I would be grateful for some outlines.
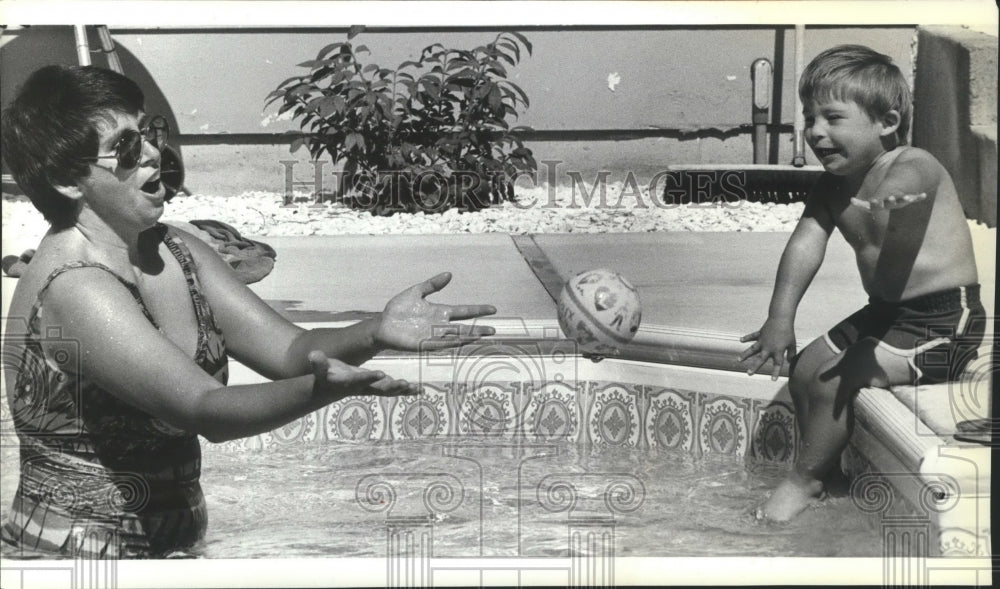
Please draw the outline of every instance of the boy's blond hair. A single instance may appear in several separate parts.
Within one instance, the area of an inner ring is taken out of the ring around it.
[[[897,66],[893,64],[890,57],[860,45],[840,45],[824,51],[815,57],[805,69],[799,84],[799,94],[803,102],[828,99],[854,102],[861,106],[872,119],[878,119],[890,110],[896,110],[900,116],[900,124],[895,134],[900,144],[907,144],[912,114],[912,96],[908,83]]]

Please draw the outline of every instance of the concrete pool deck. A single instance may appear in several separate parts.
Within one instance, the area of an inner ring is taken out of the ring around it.
[[[638,287],[643,306],[643,325],[739,335],[758,328],[765,319],[778,261],[790,233],[780,232],[654,232],[640,233],[506,235],[502,234],[273,237],[262,238],[279,253],[273,272],[250,288],[296,324],[348,320],[381,310],[392,295],[441,271],[453,272],[452,283],[430,300],[446,303],[488,303],[497,306],[496,319],[532,322],[556,320],[555,301],[562,282],[578,272],[603,266],[619,272]],[[850,248],[838,234],[831,239],[825,261],[800,305],[795,333],[800,341],[808,341],[866,302]],[[991,316],[994,310],[996,230],[972,224],[985,305]],[[33,245],[13,235],[3,235],[3,253],[19,252]],[[2,313],[6,316],[16,279],[2,278]]]
[[[452,283],[430,300],[446,303],[488,303],[497,306],[496,318],[527,321],[556,321],[555,299],[562,281],[583,270],[605,267],[619,272],[638,287],[643,306],[642,324],[740,335],[758,328],[765,318],[779,258],[790,234],[782,232],[662,232],[656,233],[544,234],[521,236],[494,234],[307,237],[272,237],[263,239],[279,252],[273,273],[250,288],[296,323],[323,322],[356,318],[360,312],[379,312],[394,293],[444,270],[453,273]],[[801,303],[796,326],[798,340],[811,340],[866,302],[850,248],[839,235],[831,239],[825,261]],[[992,315],[996,229],[976,232],[977,252],[986,309]]]
[[[785,233],[619,233],[611,234],[554,234],[523,236],[500,234],[415,236],[275,237],[265,239],[279,254],[273,273],[250,288],[295,322],[328,321],[380,310],[393,294],[441,271],[453,272],[452,283],[430,300],[446,303],[488,303],[497,306],[496,318],[527,321],[555,321],[556,309],[552,294],[557,294],[563,280],[590,268],[606,267],[621,273],[638,288],[643,306],[643,324],[740,334],[757,328],[765,317],[779,257],[789,235]],[[799,317],[799,338],[819,335],[824,327],[857,308],[865,300],[849,248],[843,243],[831,245],[828,258],[803,301]]]

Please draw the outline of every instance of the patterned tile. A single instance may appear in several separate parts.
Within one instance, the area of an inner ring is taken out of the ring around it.
[[[669,390],[661,390],[650,395],[650,404],[645,421],[645,437],[650,447],[657,447],[692,452],[694,436],[694,427],[692,411],[692,403],[688,395],[684,395],[678,392]]]
[[[392,439],[417,439],[447,435],[450,431],[450,425],[451,421],[447,405],[446,392],[445,388],[438,389],[432,385],[424,384],[424,393],[416,396],[399,397],[392,409],[390,423]]]
[[[317,437],[318,427],[318,412],[312,412],[295,420],[270,432],[273,445],[292,445],[315,441]]]
[[[580,431],[580,407],[578,403],[579,389],[570,384],[560,383],[551,383],[544,386],[542,390],[532,394],[524,413],[524,426],[526,434],[530,439],[541,441],[564,440],[574,442],[579,441]]]
[[[374,396],[364,396],[362,397],[349,397],[332,404],[327,408],[324,420],[324,432],[326,440],[378,440],[382,438],[385,430],[385,414],[378,398]]]
[[[784,403],[773,401],[770,405],[758,407],[751,450],[752,456],[755,460],[781,463],[794,461],[798,444],[796,425],[793,409]]]
[[[749,445],[749,437],[746,424],[746,410],[730,398],[713,396],[707,398],[704,404],[699,425],[699,438],[700,449],[703,454],[726,454],[738,456],[745,456]]]
[[[515,387],[509,384],[503,386],[499,384],[481,384],[476,389],[466,393],[463,397],[458,414],[458,435],[497,436],[511,435],[515,431],[517,422],[514,406],[514,391]]]
[[[989,557],[991,553],[991,528],[982,528],[976,532],[963,528],[953,527],[940,530],[940,544],[941,556],[950,557]]]
[[[617,384],[612,384],[594,388],[588,413],[589,430],[591,441],[597,445],[610,445],[636,448],[640,439],[640,424],[639,409],[636,401],[637,393],[635,389]]]

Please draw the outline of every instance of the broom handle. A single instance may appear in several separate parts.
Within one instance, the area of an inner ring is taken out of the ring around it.
[[[83,66],[87,66],[91,65],[89,45],[87,37],[86,26],[84,25],[74,25],[74,32],[79,65]]]
[[[102,50],[106,55],[110,69],[120,74],[123,74],[123,69],[117,53],[117,48],[115,43],[112,38],[106,25],[98,25],[97,30]]]
[[[805,149],[804,132],[805,124],[802,103],[798,90],[798,86],[804,70],[804,48],[805,26],[801,24],[795,26],[795,75],[793,92],[795,98],[793,152],[792,165],[797,166],[805,166]]]

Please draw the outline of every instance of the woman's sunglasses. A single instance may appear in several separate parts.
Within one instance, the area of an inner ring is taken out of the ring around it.
[[[128,170],[136,168],[142,160],[144,141],[148,142],[161,151],[165,148],[169,132],[169,126],[165,117],[158,115],[150,119],[148,123],[138,131],[131,129],[125,129],[115,146],[115,153],[111,155],[95,156],[81,159],[88,161],[95,161],[103,159],[117,159],[119,169]]]

